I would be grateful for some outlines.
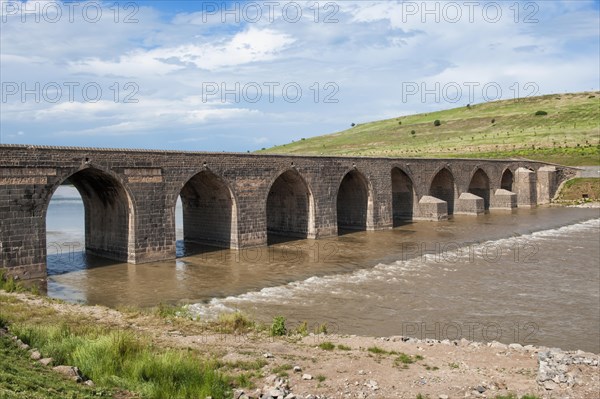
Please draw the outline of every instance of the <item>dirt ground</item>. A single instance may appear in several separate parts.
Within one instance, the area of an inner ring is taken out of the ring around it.
[[[274,372],[279,371],[296,398],[305,398],[309,395],[330,398],[416,398],[418,394],[431,399],[477,397],[494,398],[511,393],[520,396],[528,394],[543,398],[600,399],[599,367],[581,364],[568,366],[570,371],[577,375],[577,384],[568,388],[563,384],[548,390],[538,384],[538,352],[546,348],[508,346],[497,343],[481,343],[465,341],[423,341],[400,337],[366,337],[350,335],[316,335],[274,338],[263,332],[252,332],[245,334],[223,334],[204,327],[199,322],[159,317],[142,313],[123,312],[99,306],[88,306],[67,304],[25,294],[12,294],[29,306],[52,307],[61,314],[84,318],[88,321],[120,328],[125,328],[151,336],[156,345],[178,348],[189,348],[230,361],[263,359],[267,364],[261,370],[262,377],[255,377],[256,389],[245,391],[247,395],[258,397],[261,389],[267,390],[273,386]],[[322,348],[325,342],[331,342],[336,348],[328,350]],[[599,355],[586,354],[597,360]]]

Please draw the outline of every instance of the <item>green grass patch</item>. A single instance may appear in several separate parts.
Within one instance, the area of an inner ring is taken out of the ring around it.
[[[371,347],[367,348],[367,351],[374,354],[388,354],[388,351],[385,350],[376,346]]]
[[[319,344],[318,347],[323,350],[327,350],[330,351],[335,349],[335,345],[332,342],[326,341]]]
[[[245,361],[240,360],[233,362],[218,362],[217,365],[218,369],[229,370],[255,371],[261,370],[264,366],[268,364],[268,362],[260,357],[255,360]]]
[[[320,374],[321,375],[317,375],[316,378],[318,382],[323,382],[327,379],[326,378],[325,376]]]
[[[308,322],[306,321],[304,321],[298,325],[295,329],[294,332],[302,336],[307,336],[308,334]]]
[[[287,334],[286,324],[286,320],[285,317],[281,316],[275,316],[273,319],[270,329],[270,332],[271,336],[283,336]]]
[[[415,362],[415,359],[411,356],[404,353],[400,353],[398,357],[394,360],[394,363],[397,365],[402,364],[406,365],[411,364]]]
[[[28,353],[17,348],[13,341],[6,335],[0,337],[0,398],[21,399],[62,399],[66,398],[73,399],[111,398],[116,397],[116,391],[99,387],[90,388],[62,377],[49,368],[29,359]]]
[[[16,292],[20,292],[25,291],[25,288],[11,276],[7,275],[4,269],[0,269],[0,290],[3,290],[9,293]]]
[[[243,333],[248,332],[255,328],[256,328],[256,324],[247,316],[241,312],[237,311],[232,313],[223,313],[218,316],[217,320],[209,323],[209,326],[213,329],[221,333],[227,333],[231,334],[236,333]]]
[[[82,325],[75,327],[66,324],[54,325],[40,325],[16,324],[11,326],[11,331],[26,343],[39,349],[44,356],[53,357],[56,364],[76,365],[86,377],[92,379],[99,387],[116,387],[139,393],[146,398],[193,398],[211,396],[215,398],[227,398],[230,392],[230,379],[218,371],[216,362],[201,358],[192,352],[180,350],[162,350],[153,346],[150,342],[135,336],[131,332],[108,330],[92,325]]]
[[[341,344],[337,345],[338,350],[349,351],[351,350],[351,347]]]
[[[173,318],[183,316],[187,314],[187,310],[183,306],[173,305],[166,304],[161,302],[154,310],[155,315],[162,318]]]
[[[409,365],[414,363],[418,361],[424,360],[424,357],[420,355],[416,355],[412,356],[405,353],[399,352],[401,353],[393,353],[398,356],[393,361],[394,366],[406,369],[410,366]],[[424,366],[427,370],[428,365],[424,365]]]
[[[315,327],[314,332],[316,334],[325,334],[325,336],[328,332],[328,327],[327,323],[322,323],[324,324],[319,324],[319,325]]]
[[[254,374],[248,373],[241,373],[233,378],[233,384],[237,387],[242,388],[251,389],[255,388],[255,385],[253,381]]]
[[[293,366],[289,364],[283,364],[272,368],[271,372],[274,374],[278,375],[280,377],[287,377],[288,375],[287,371],[292,370]]]
[[[581,200],[600,201],[600,178],[575,178],[570,180],[566,181],[557,197],[557,201],[567,201],[569,202]]]

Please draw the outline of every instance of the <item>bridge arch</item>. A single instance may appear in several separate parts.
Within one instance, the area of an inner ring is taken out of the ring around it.
[[[85,253],[126,263],[133,254],[134,242],[134,212],[135,208],[132,196],[127,187],[115,173],[91,165],[87,165],[79,170],[67,173],[60,179],[55,182],[48,191],[42,214],[44,230],[46,230],[47,213],[50,202],[58,187],[64,184],[72,184],[78,192],[82,200],[84,208]]]
[[[413,211],[416,197],[416,193],[413,182],[409,174],[399,167],[394,167],[391,172],[392,188],[392,198],[393,220],[394,227],[400,224],[404,221],[413,220]]]
[[[267,235],[267,243],[280,242],[282,237],[295,238],[305,238],[314,237],[314,201],[312,192],[308,184],[299,172],[295,169],[291,168],[279,173],[270,185],[267,196],[265,209],[266,213]]]
[[[237,202],[233,193],[228,184],[219,176],[209,170],[205,169],[195,174],[187,180],[181,188],[179,194],[181,201],[183,213],[183,237],[185,242],[228,248],[236,246],[238,233],[237,224]]]
[[[355,168],[345,173],[339,185],[336,200],[336,207],[338,234],[343,233],[344,230],[365,230],[373,226],[373,198],[371,185],[367,178]]]
[[[514,175],[510,168],[506,168],[502,174],[500,185],[500,189],[504,189],[512,192],[513,190],[514,179]]]
[[[434,176],[431,181],[429,191],[429,195],[447,202],[447,211],[448,215],[452,215],[454,212],[454,206],[456,191],[456,186],[454,176],[448,167],[442,167]]]
[[[490,206],[490,180],[487,174],[481,168],[477,168],[473,174],[469,183],[468,192],[483,198],[484,202],[484,210],[489,210]]]

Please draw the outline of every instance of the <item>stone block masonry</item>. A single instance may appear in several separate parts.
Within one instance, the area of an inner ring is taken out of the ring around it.
[[[302,156],[56,147],[13,145],[0,145],[0,267],[21,278],[44,278],[46,274],[46,213],[53,194],[61,184],[72,183],[81,195],[85,209],[85,244],[87,252],[119,261],[137,264],[176,258],[175,209],[177,199],[181,196],[184,214],[184,235],[186,240],[235,249],[266,245],[271,235],[316,238],[336,235],[341,230],[376,230],[392,228],[396,221],[418,219],[441,220],[461,209],[460,197],[464,192],[482,198],[485,212],[490,208],[512,209],[515,199],[519,206],[535,206],[537,200],[551,198],[561,181],[576,174],[576,169],[525,160],[428,159]],[[478,204],[474,213],[481,213]]]
[[[484,205],[484,199],[476,195],[469,193],[462,193],[458,199],[457,202],[455,214],[459,214],[472,215],[476,216],[485,212]]]

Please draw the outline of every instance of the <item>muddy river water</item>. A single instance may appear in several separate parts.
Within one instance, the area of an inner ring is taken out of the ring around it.
[[[285,316],[290,326],[305,320],[312,326],[326,323],[330,332],[378,336],[407,335],[420,338],[453,339],[461,337],[473,340],[541,345],[600,352],[600,209],[544,207],[492,213],[476,217],[458,216],[443,222],[414,222],[387,231],[358,232],[328,239],[288,241],[266,247],[237,251],[185,246],[178,241],[178,260],[133,266],[85,256],[83,250],[83,205],[75,191],[61,187],[50,205],[47,222],[48,260],[48,295],[69,301],[111,306],[128,305],[151,306],[161,303],[188,303],[192,312],[200,317],[213,317],[221,312],[239,309],[264,322],[277,315]],[[179,218],[177,227],[180,238],[182,225]]]

